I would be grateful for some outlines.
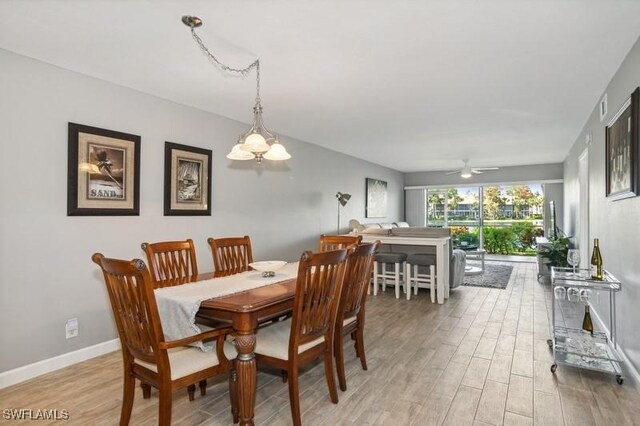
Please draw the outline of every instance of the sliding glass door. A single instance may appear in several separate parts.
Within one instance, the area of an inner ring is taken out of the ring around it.
[[[426,190],[426,226],[451,227],[454,247],[470,250],[485,250],[490,253],[529,255],[534,254],[535,237],[543,234],[543,214],[544,198],[542,186],[538,184],[529,185],[471,186],[443,188],[430,188]]]
[[[482,245],[481,224],[482,216],[481,205],[482,189],[478,187],[459,187],[457,188],[435,188],[427,190],[427,226],[450,227],[453,239],[454,246],[469,249],[479,249]]]

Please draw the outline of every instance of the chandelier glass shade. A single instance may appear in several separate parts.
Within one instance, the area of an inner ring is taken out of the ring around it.
[[[232,160],[242,161],[249,160],[255,160],[258,164],[262,163],[263,159],[274,161],[289,160],[291,156],[279,141],[277,136],[273,134],[264,126],[262,116],[263,110],[260,97],[260,63],[258,58],[245,68],[238,69],[227,66],[218,60],[208,49],[200,38],[195,32],[195,28],[202,26],[202,20],[193,16],[182,16],[182,22],[191,29],[192,36],[204,54],[217,66],[221,69],[226,72],[238,74],[244,76],[248,75],[251,70],[255,68],[256,72],[256,95],[255,104],[253,110],[254,115],[253,119],[253,123],[250,129],[239,137],[237,142],[226,157]]]

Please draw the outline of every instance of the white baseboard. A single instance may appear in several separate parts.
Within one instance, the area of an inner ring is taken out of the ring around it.
[[[108,353],[121,349],[119,338],[101,343],[34,363],[4,372],[0,373],[0,389],[4,388],[71,365]]]
[[[630,379],[636,385],[640,385],[640,374],[635,368],[620,345],[618,345],[617,350],[618,354],[622,357],[623,364],[622,369],[625,374],[625,379]],[[590,311],[595,318],[596,322],[600,328],[604,330],[610,336],[610,331],[606,325],[606,324],[600,317],[597,312],[590,303]]]

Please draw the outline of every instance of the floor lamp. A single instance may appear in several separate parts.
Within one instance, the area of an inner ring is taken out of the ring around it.
[[[339,192],[335,195],[338,201],[338,206],[337,227],[337,234],[340,234],[340,206],[345,206],[350,198],[351,198],[351,195],[347,193],[343,193]]]

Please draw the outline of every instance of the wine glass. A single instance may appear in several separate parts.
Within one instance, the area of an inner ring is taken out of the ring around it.
[[[560,300],[564,300],[566,297],[566,290],[564,286],[556,286],[554,289],[554,291],[555,299]]]
[[[577,302],[581,299],[579,299],[579,295],[580,293],[578,288],[570,287],[567,291],[567,299],[571,302]]]
[[[580,261],[580,253],[578,249],[569,249],[567,253],[567,262],[572,266],[573,270],[573,275],[575,278],[576,274],[576,267],[579,265]]]

